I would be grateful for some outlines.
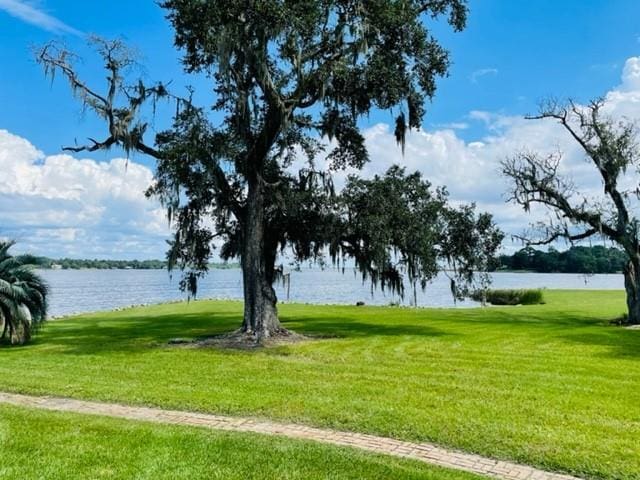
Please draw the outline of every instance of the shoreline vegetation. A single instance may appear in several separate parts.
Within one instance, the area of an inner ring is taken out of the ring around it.
[[[113,260],[91,259],[73,259],[69,258],[55,259],[44,257],[37,257],[36,265],[41,269],[56,270],[102,269],[100,270],[114,269],[153,270],[167,269],[167,262],[163,260]],[[209,269],[234,269],[240,267],[239,263],[235,262],[214,262],[209,264]]]
[[[558,273],[581,274],[621,274],[627,259],[619,248],[598,246],[573,246],[564,251],[559,251],[552,247],[545,251],[527,247],[523,248],[512,255],[500,255],[492,272],[525,273]],[[38,268],[55,270],[108,269],[159,270],[167,268],[167,260],[128,260],[53,258],[44,257],[36,257]],[[237,262],[213,262],[208,264],[210,269],[238,269],[241,265]]]
[[[542,273],[606,274],[621,273],[628,259],[624,252],[618,248],[599,245],[595,246],[571,246],[568,250],[560,251],[550,246],[546,252],[528,246],[511,255],[500,255],[495,271]]]

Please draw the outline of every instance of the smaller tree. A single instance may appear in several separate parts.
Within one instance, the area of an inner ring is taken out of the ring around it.
[[[15,242],[0,242],[0,342],[9,342],[13,344],[23,344],[29,341],[37,327],[46,319],[48,287],[42,278],[32,270],[37,263],[37,259],[30,255],[11,256],[9,250]]]
[[[504,236],[487,213],[476,213],[474,204],[465,205],[455,208],[448,203],[448,194],[445,188],[432,189],[430,183],[422,178],[419,172],[406,174],[404,168],[393,166],[383,175],[368,179],[350,176],[344,189],[337,198],[339,218],[337,231],[331,232],[328,241],[334,263],[346,259],[353,259],[364,280],[370,278],[372,290],[378,285],[383,290],[388,289],[404,298],[406,286],[411,288],[413,303],[417,305],[417,288],[424,290],[440,271],[449,276],[453,298],[463,299],[476,289],[485,289],[491,281],[487,273],[493,266],[496,252]]]
[[[640,249],[637,210],[640,198],[637,175],[640,167],[636,124],[627,120],[615,120],[603,113],[604,100],[595,100],[585,107],[570,101],[566,104],[550,102],[542,108],[539,115],[526,118],[533,119],[552,119],[557,121],[584,152],[586,159],[594,166],[594,174],[602,182],[602,195],[591,195],[587,186],[578,186],[567,176],[560,173],[563,157],[561,152],[544,155],[536,152],[522,151],[502,163],[502,172],[514,182],[508,199],[520,205],[528,212],[533,205],[542,205],[549,214],[546,220],[538,223],[530,234],[523,237],[528,244],[549,244],[563,238],[572,242],[596,236],[607,238],[614,242],[625,252],[627,259],[624,274],[629,323],[640,324]]]

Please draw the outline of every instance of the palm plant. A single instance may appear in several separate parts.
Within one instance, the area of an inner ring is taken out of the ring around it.
[[[48,288],[45,282],[34,270],[38,258],[31,255],[12,256],[8,250],[14,245],[14,241],[0,241],[0,342],[8,342],[12,344],[23,344],[30,340],[34,332],[46,318]]]

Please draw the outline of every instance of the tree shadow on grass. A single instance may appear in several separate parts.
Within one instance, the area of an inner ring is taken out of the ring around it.
[[[586,332],[564,335],[563,338],[568,341],[589,346],[604,347],[600,352],[593,354],[599,357],[635,360],[640,360],[640,330],[630,330],[619,326],[611,325],[598,331]]]
[[[173,337],[195,337],[216,331],[220,333],[237,326],[238,316],[233,314],[209,312],[204,313],[148,314],[139,314],[133,312],[129,315],[120,314],[113,317],[102,317],[84,316],[52,322],[44,325],[43,329],[29,344],[16,348],[6,349],[6,352],[17,352],[27,349],[45,348],[64,353],[90,354],[113,351],[140,352],[168,342]]]
[[[607,345],[618,351],[619,356],[640,356],[639,331],[625,331],[618,327],[604,326],[607,320],[576,311],[559,312],[542,307],[507,307],[465,310],[420,310],[392,311],[385,309],[353,309],[346,307],[323,315],[320,307],[301,312],[283,310],[281,321],[285,327],[315,340],[400,336],[423,337],[464,336],[467,325],[471,334],[481,330],[500,328],[517,335],[524,334],[534,339],[537,334],[588,344]],[[136,309],[109,314],[90,315],[52,322],[46,325],[32,343],[22,347],[3,348],[1,354],[18,353],[26,349],[85,355],[113,352],[142,353],[155,349],[167,347],[169,340],[177,338],[194,340],[230,332],[238,328],[242,319],[242,307],[217,311],[215,303],[196,312],[178,311],[167,313]]]
[[[448,335],[455,335],[433,327],[427,324],[423,325],[415,324],[399,324],[391,325],[374,322],[370,323],[351,320],[343,321],[333,318],[319,318],[307,317],[302,324],[299,320],[283,321],[284,325],[292,328],[298,333],[318,338],[357,338],[381,336],[409,336],[432,337]]]
[[[492,311],[494,319],[492,321],[514,329],[528,327],[533,336],[536,331],[546,335],[551,335],[560,340],[589,346],[608,347],[595,354],[601,357],[614,358],[640,359],[640,330],[631,330],[615,324],[617,317],[592,316],[587,313],[578,311],[569,311],[561,312],[555,309],[551,315],[543,309],[535,313],[529,311],[522,315],[510,315],[508,308]],[[594,355],[590,351],[589,355]]]
[[[116,316],[81,317],[53,322],[45,326],[38,336],[28,345],[2,350],[2,354],[18,353],[30,349],[45,349],[57,353],[88,355],[114,352],[143,353],[148,350],[168,347],[169,341],[173,339],[197,340],[230,332],[238,328],[242,320],[241,312],[235,313],[210,311],[195,313],[175,313],[154,315],[150,313],[142,314],[132,311],[130,315],[120,313]],[[359,338],[381,336],[416,336],[431,337],[451,334],[424,324],[385,324],[377,320],[370,323],[348,317],[310,316],[306,315],[302,318],[292,315],[285,315],[282,319],[283,326],[303,335],[308,335],[311,341],[319,341],[327,339]],[[231,350],[218,349],[231,354]]]
[[[511,306],[489,307],[470,312],[471,314],[457,320],[471,323],[500,324],[516,327],[520,326],[524,327],[537,326],[548,328],[568,328],[588,327],[602,325],[608,325],[613,318],[605,318],[601,316],[591,315],[587,312],[576,310],[569,310],[561,311],[557,309],[549,309],[542,305],[537,306]]]

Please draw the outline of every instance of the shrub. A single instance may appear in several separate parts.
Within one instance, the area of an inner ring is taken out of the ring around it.
[[[486,302],[495,305],[528,305],[541,304],[545,303],[542,289],[503,289],[495,290],[491,289],[484,292],[486,296],[485,295]],[[483,295],[483,291],[477,291],[472,294],[471,298],[476,301],[482,301]]]
[[[48,288],[43,279],[33,271],[37,263],[37,259],[30,255],[22,255],[14,256],[9,253],[9,249],[15,244],[11,241],[0,241],[0,343],[23,344],[28,341],[39,325],[46,319]]]

